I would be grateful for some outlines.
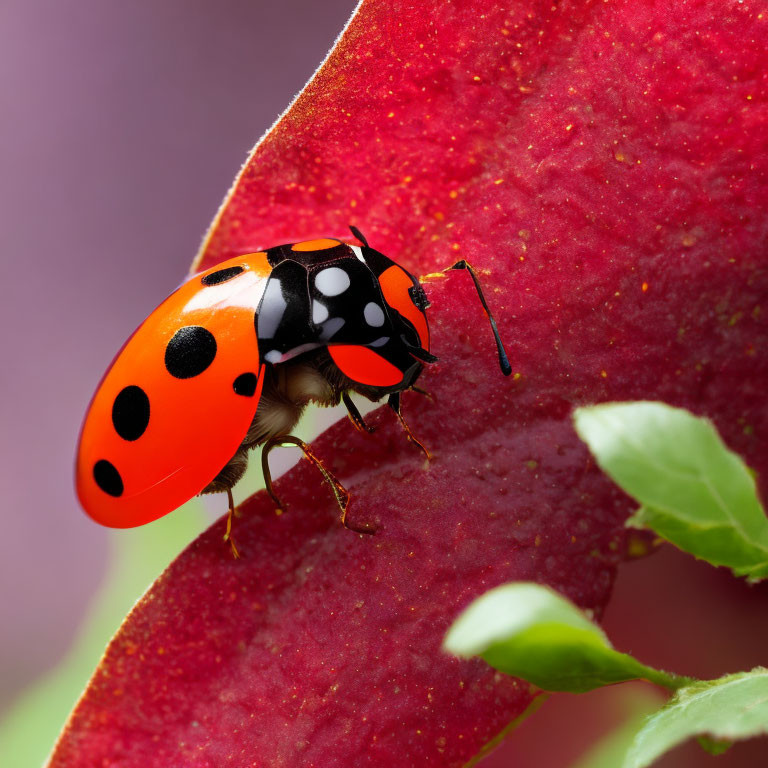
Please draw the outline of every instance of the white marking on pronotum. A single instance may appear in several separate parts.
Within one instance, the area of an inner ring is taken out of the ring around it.
[[[351,245],[349,246],[355,254],[356,258],[360,261],[365,264],[366,263],[362,253],[361,246]]]
[[[372,301],[366,304],[364,311],[364,316],[367,323],[373,327],[380,327],[384,324],[385,318],[384,312],[380,306]]]
[[[321,324],[328,318],[329,312],[326,306],[317,301],[313,301],[312,310],[312,322],[317,325]]]
[[[347,273],[342,269],[338,267],[329,267],[319,272],[315,277],[315,285],[318,291],[324,295],[330,297],[340,295],[350,287],[350,279]]]

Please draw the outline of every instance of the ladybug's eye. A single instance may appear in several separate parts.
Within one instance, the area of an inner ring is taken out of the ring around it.
[[[419,285],[413,285],[408,291],[410,298],[416,307],[423,312],[427,308],[431,305],[423,288]]]

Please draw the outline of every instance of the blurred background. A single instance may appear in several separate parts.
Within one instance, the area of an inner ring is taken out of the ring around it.
[[[3,0],[0,4],[0,257],[8,281],[0,310],[0,333],[5,356],[0,372],[0,474],[3,500],[0,545],[0,765],[11,768],[39,767],[120,619],[163,567],[210,521],[212,512],[195,500],[178,513],[141,529],[111,532],[92,523],[78,508],[72,485],[73,455],[82,416],[103,370],[134,327],[184,278],[204,232],[247,153],[319,65],[356,4],[351,0],[281,0],[280,4],[258,0],[140,0],[136,2]],[[606,620],[614,644],[647,662],[683,673],[711,676],[768,662],[768,590],[743,584],[675,552],[666,551],[624,567]],[[624,686],[584,697],[555,696],[483,765],[572,767],[597,738],[648,706],[656,694],[647,686]],[[767,751],[764,741],[738,746],[716,763],[724,768],[764,764]],[[659,766],[678,768],[716,764],[691,745],[670,755]]]

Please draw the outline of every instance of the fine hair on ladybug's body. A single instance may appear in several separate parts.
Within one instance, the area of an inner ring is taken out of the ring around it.
[[[370,431],[349,395],[353,393],[374,401],[386,396],[410,440],[430,455],[409,429],[400,412],[400,393],[415,386],[425,364],[438,360],[430,352],[426,294],[414,276],[373,248],[356,228],[351,230],[362,246],[328,238],[279,246],[233,258],[191,278],[163,302],[133,334],[107,371],[88,409],[80,437],[76,471],[77,492],[84,508],[98,522],[113,527],[134,527],[161,517],[199,493],[226,492],[230,503],[225,537],[238,557],[231,531],[233,512],[232,488],[245,473],[250,449],[262,445],[262,464],[267,490],[279,508],[272,486],[267,455],[275,445],[297,444],[322,474],[335,496],[344,525],[365,534],[373,531],[347,524],[348,493],[305,443],[290,435],[308,403],[331,407],[343,401],[356,428]],[[449,268],[469,271],[495,336],[502,373],[512,370],[474,271],[464,260]]]

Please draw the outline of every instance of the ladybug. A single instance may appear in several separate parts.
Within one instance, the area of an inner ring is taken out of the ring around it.
[[[400,393],[414,386],[425,365],[438,359],[431,355],[426,294],[415,277],[371,246],[355,226],[350,228],[362,246],[328,238],[278,246],[233,258],[191,278],[160,304],[130,337],[104,376],[92,400],[81,431],[76,467],[76,488],[82,506],[95,521],[110,527],[132,527],[148,523],[174,510],[198,493],[227,492],[230,507],[225,536],[238,556],[231,534],[234,507],[231,490],[244,473],[250,449],[263,445],[262,462],[267,490],[279,508],[269,474],[268,453],[275,445],[296,444],[324,475],[340,507],[345,526],[348,493],[305,444],[290,434],[309,402],[328,407],[343,401],[356,428],[370,431],[349,395],[350,391],[374,401],[386,396],[410,439],[426,451],[409,430],[400,412]],[[492,326],[503,373],[512,371],[475,273],[464,260],[449,268],[469,270]]]

